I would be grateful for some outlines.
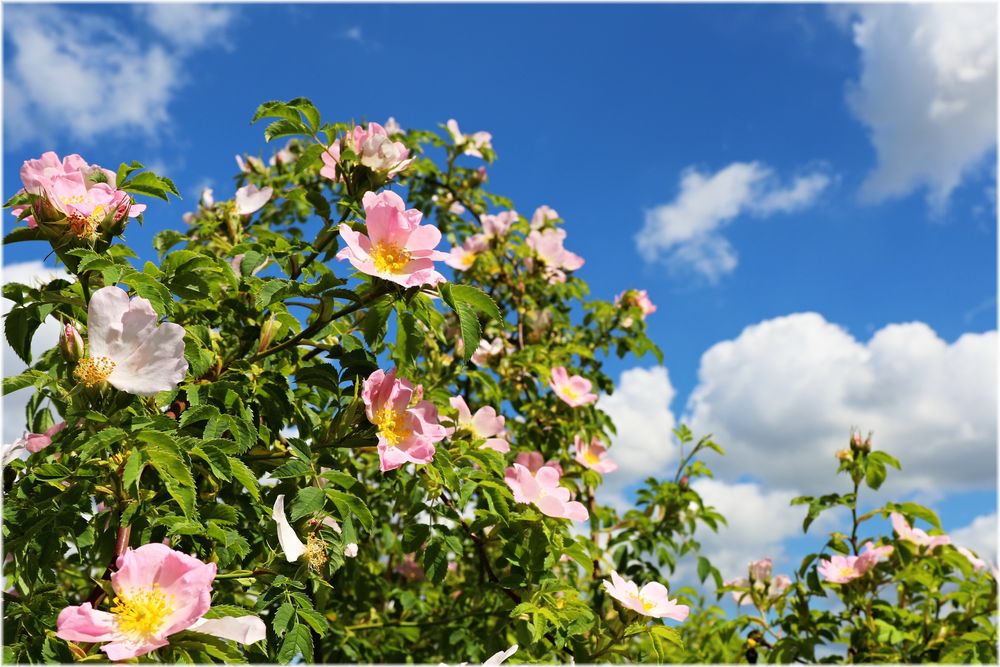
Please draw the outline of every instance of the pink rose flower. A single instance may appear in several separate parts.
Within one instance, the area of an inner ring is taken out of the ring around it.
[[[366,128],[358,126],[328,147],[321,155],[324,165],[320,172],[321,175],[334,180],[338,180],[338,168],[340,164],[342,152],[346,149],[353,150],[362,165],[376,172],[383,174],[386,179],[391,179],[406,168],[413,160],[408,158],[409,151],[402,142],[393,142],[385,128],[373,122]]]
[[[888,558],[894,552],[894,547],[888,545],[880,546],[876,546],[870,541],[864,544],[859,558],[865,561],[863,566],[866,571],[878,563],[884,558]]]
[[[106,642],[101,648],[111,661],[121,661],[140,656],[167,645],[169,636],[184,630],[191,630],[248,644],[266,638],[266,626],[257,616],[204,619],[204,614],[210,609],[212,584],[216,574],[216,566],[157,543],[153,543],[129,550],[117,559],[117,571],[110,576],[115,595],[110,613],[94,609],[89,602],[67,607],[60,612],[57,622],[57,636],[64,640],[78,642]]]
[[[467,238],[461,247],[455,245],[444,260],[446,264],[457,270],[464,271],[471,268],[479,254],[488,248],[488,242],[485,236],[480,234],[476,234]]]
[[[985,568],[987,564],[986,561],[979,558],[970,550],[964,547],[956,547],[959,552],[972,564],[974,570],[979,571]]]
[[[739,606],[749,605],[753,603],[749,588],[750,584],[748,579],[744,577],[740,577],[725,581],[723,586],[729,586],[736,587],[738,590],[731,591],[731,595],[735,603]]]
[[[396,378],[396,370],[392,369],[388,374],[378,369],[364,381],[362,395],[369,421],[378,427],[378,450],[380,461],[380,470],[384,472],[397,468],[407,462],[422,464],[430,462],[435,454],[435,444],[447,436],[446,429],[438,423],[437,409],[432,402],[421,400],[410,406],[411,401],[414,397],[414,388],[408,380]]]
[[[49,446],[52,441],[52,437],[66,427],[66,421],[60,421],[52,426],[41,434],[29,433],[24,436],[24,443],[25,449],[31,453],[36,453]]]
[[[640,308],[642,319],[645,320],[648,316],[656,311],[657,307],[649,298],[646,290],[626,290],[615,297],[615,304],[619,304],[623,303],[628,306],[636,306]]]
[[[518,214],[514,211],[505,211],[497,214],[486,214],[481,216],[481,220],[484,234],[487,239],[494,238],[501,238],[507,235],[513,225],[519,218]]]
[[[355,268],[364,273],[391,281],[406,287],[437,284],[445,281],[445,277],[435,270],[434,261],[447,259],[449,254],[434,250],[442,236],[434,225],[420,225],[422,213],[415,209],[406,209],[403,201],[395,192],[383,191],[377,195],[372,192],[365,193],[363,200],[366,216],[366,235],[353,231],[346,223],[339,226],[341,236],[347,245],[335,256],[340,260],[348,259]]]
[[[547,229],[543,231],[534,230],[529,234],[526,241],[528,246],[532,249],[542,263],[544,273],[551,284],[565,282],[566,277],[564,271],[574,271],[583,266],[584,262],[583,258],[565,249],[563,243],[567,232],[563,229]]]
[[[596,394],[591,393],[592,383],[588,380],[578,375],[569,376],[565,368],[561,366],[551,370],[550,386],[559,398],[572,407],[580,406],[594,402],[599,398]]]
[[[491,141],[493,136],[489,133],[484,131],[480,131],[472,134],[463,134],[460,130],[457,122],[454,118],[447,121],[446,125],[455,145],[459,147],[463,147],[463,154],[481,158],[483,157],[481,150],[486,149],[492,149]]]
[[[577,435],[574,442],[576,453],[574,459],[585,467],[602,474],[611,473],[618,469],[618,464],[607,457],[607,446],[598,438],[595,436],[589,444]]]
[[[657,618],[668,618],[678,621],[684,621],[689,614],[689,606],[677,604],[676,599],[670,600],[667,588],[657,582],[646,583],[640,590],[634,582],[625,580],[615,571],[611,571],[611,581],[604,580],[603,586],[611,596],[619,601],[625,607],[646,616]]]
[[[864,575],[873,563],[870,559],[864,559],[860,556],[850,556],[834,555],[829,560],[825,559],[821,560],[817,569],[818,573],[831,583],[845,584]]]
[[[533,451],[531,452],[521,452],[516,455],[515,459],[515,463],[522,465],[532,473],[536,473],[541,467],[546,466],[555,468],[561,477],[563,470],[559,462],[555,459],[551,459],[546,462],[540,452]]]
[[[394,117],[390,116],[384,124],[384,128],[386,133],[391,136],[393,135],[402,134],[403,132],[400,126]]]
[[[237,212],[241,215],[249,215],[255,212],[264,206],[271,198],[274,190],[269,186],[259,189],[254,185],[251,184],[240,188],[236,191],[235,202]]]
[[[458,411],[458,415],[455,427],[448,429],[448,435],[452,436],[457,430],[463,429],[473,434],[476,438],[486,440],[480,448],[488,448],[503,453],[510,452],[510,446],[506,439],[505,424],[505,419],[502,415],[498,415],[493,407],[487,406],[480,408],[473,416],[463,397],[457,396],[449,399],[451,406]]]
[[[349,558],[354,558],[357,556],[359,547],[357,543],[347,543],[344,548],[344,555]]]
[[[900,539],[910,542],[919,546],[924,546],[928,547],[928,551],[932,551],[939,546],[951,543],[951,538],[946,535],[930,536],[922,529],[910,527],[910,525],[902,515],[896,512],[892,512],[890,516],[894,528]]]
[[[98,386],[105,382],[125,392],[142,396],[149,396],[172,389],[184,379],[188,366],[184,356],[184,328],[174,323],[158,323],[158,316],[149,301],[138,296],[130,301],[126,291],[114,286],[105,286],[92,294],[88,312],[88,336],[89,355],[78,362],[73,375],[87,387]]]
[[[505,341],[499,337],[490,342],[481,339],[476,351],[472,355],[470,360],[477,366],[484,366],[488,365],[490,358],[498,356],[506,349]],[[461,338],[458,338],[459,342],[461,342]]]
[[[576,521],[585,521],[590,517],[585,505],[576,501],[570,501],[570,491],[559,485],[560,473],[555,467],[543,466],[534,474],[526,467],[516,462],[512,467],[505,470],[505,481],[512,491],[516,502],[535,505],[543,514],[556,518],[564,518]]]
[[[547,221],[559,219],[559,214],[553,209],[546,205],[542,205],[536,209],[532,217],[530,225],[532,230],[537,230],[544,226]]]
[[[50,215],[53,221],[64,217],[72,233],[81,238],[93,239],[106,221],[120,222],[128,215],[137,216],[146,206],[138,207],[132,204],[131,198],[126,192],[117,190],[107,182],[93,183],[81,172],[56,175],[41,185],[41,193],[45,200],[45,207],[36,203],[34,223],[49,221]],[[40,209],[45,217],[39,215]]]
[[[751,580],[755,582],[767,582],[771,579],[772,571],[772,561],[768,557],[751,563],[749,569]]]
[[[772,579],[771,584],[768,590],[768,595],[772,600],[778,598],[792,583],[791,579],[785,575],[777,575]]]

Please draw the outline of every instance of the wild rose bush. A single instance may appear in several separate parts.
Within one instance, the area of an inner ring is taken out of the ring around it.
[[[898,537],[872,535],[862,544],[857,529],[877,512],[856,518],[851,538],[837,534],[790,579],[760,560],[744,581],[726,582],[699,550],[696,532],[725,522],[692,488],[694,478],[711,474],[702,456],[721,447],[680,427],[675,433],[682,454],[673,480],[648,479],[626,513],[597,502],[602,476],[615,473],[614,426],[595,401],[615,388],[602,367],[607,355],[662,355],[645,334],[645,319],[657,310],[643,290],[629,290],[610,302],[595,300],[574,272],[584,264],[557,212],[541,204],[529,218],[484,188],[495,152],[489,132],[464,133],[452,119],[437,132],[401,130],[397,123],[325,124],[309,100],[262,104],[253,120],[270,119],[265,138],[295,137],[268,162],[243,155],[232,201],[206,191],[181,231],[163,230],[153,240],[159,261],[138,265],[122,234],[143,212],[142,198],[177,195],[173,183],[131,162],[113,171],[50,153],[24,164],[23,189],[7,203],[22,223],[4,242],[36,242],[63,262],[72,278],[38,286],[7,284],[3,295],[15,303],[4,323],[8,342],[31,368],[4,381],[4,392],[33,387],[26,414],[29,434],[4,449],[4,658],[24,662],[137,659],[176,662],[370,662],[534,662],[820,660],[844,640],[851,660],[995,660],[995,575],[908,521],[937,519],[914,504],[894,505]],[[856,506],[859,481],[878,486],[892,460],[859,444],[840,466],[854,481],[854,493],[809,499],[808,521],[830,506]],[[63,325],[59,346],[32,359],[30,340],[46,317]],[[710,600],[732,591],[756,611],[728,620]],[[698,572],[697,588],[670,584],[682,562]],[[895,583],[898,600],[884,594]]]

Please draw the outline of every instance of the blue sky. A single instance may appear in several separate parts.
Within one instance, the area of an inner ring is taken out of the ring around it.
[[[511,197],[523,216],[548,203],[567,221],[567,247],[587,259],[580,273],[600,298],[630,287],[646,288],[660,310],[648,320],[651,337],[664,348],[666,374],[649,359],[608,362],[624,389],[607,409],[628,422],[629,406],[655,417],[622,427],[623,477],[608,491],[620,499],[650,460],[671,467],[664,431],[683,417],[730,449],[716,484],[704,492],[748,528],[708,542],[726,568],[767,554],[790,561],[801,549],[786,498],[832,485],[833,450],[845,445],[850,425],[868,429],[913,472],[887,491],[932,503],[973,548],[996,551],[996,23],[992,7],[830,7],[818,5],[442,6],[415,5],[5,6],[4,197],[17,191],[20,162],[50,149],[108,166],[136,158],[175,180],[186,200],[149,208],[144,229],[130,228],[128,240],[140,253],[156,230],[175,227],[206,184],[221,198],[231,195],[235,153],[272,154],[249,117],[262,100],[309,96],[330,120],[396,119],[405,127],[429,128],[455,117],[464,131],[489,130],[500,158],[489,170],[491,190]],[[5,266],[42,259],[35,244],[5,248]]]

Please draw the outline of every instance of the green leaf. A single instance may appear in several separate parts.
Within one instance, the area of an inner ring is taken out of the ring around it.
[[[238,458],[230,456],[229,461],[233,478],[244,486],[256,502],[260,500],[259,482],[254,474],[245,463]]]
[[[295,608],[290,602],[284,602],[275,613],[272,625],[274,632],[279,636],[284,635],[295,614]]]
[[[15,307],[11,309],[4,319],[5,334],[9,344],[19,358],[29,365],[32,363],[31,344],[34,334],[42,322],[36,307]]]
[[[487,294],[475,287],[467,285],[459,285],[450,285],[450,289],[453,300],[457,303],[465,303],[471,306],[477,311],[498,322],[503,322],[503,317],[496,303]]]
[[[301,654],[303,663],[307,663],[312,662],[313,656],[313,641],[311,633],[309,629],[306,625],[295,625],[288,633],[278,651],[277,658],[277,662],[281,664],[289,664],[296,655]]]
[[[371,513],[365,504],[357,496],[334,489],[326,488],[325,493],[337,506],[342,518],[346,519],[349,514],[353,514],[369,533],[374,529],[374,519]]]
[[[297,610],[297,615],[303,620],[316,632],[322,637],[329,627],[327,620],[323,615],[312,609],[305,609],[301,608]]]
[[[130,488],[133,484],[137,484],[143,467],[144,457],[141,450],[137,449],[133,449],[128,458],[123,469],[123,484],[126,489]]]
[[[309,134],[308,129],[304,126],[300,120],[283,119],[271,123],[265,130],[264,135],[267,142],[279,137]]]
[[[302,517],[313,513],[322,509],[325,503],[326,498],[322,489],[315,487],[306,487],[298,491],[290,507],[290,520],[295,521]]]
[[[297,459],[293,459],[274,469],[270,474],[272,478],[278,479],[299,477],[310,474],[312,471],[311,467],[303,461]]]
[[[709,559],[699,555],[698,560],[697,570],[700,582],[703,583],[710,573],[712,568]]]
[[[17,391],[30,386],[42,384],[51,379],[49,375],[43,372],[35,370],[28,370],[16,376],[8,377],[3,378],[3,395]]]

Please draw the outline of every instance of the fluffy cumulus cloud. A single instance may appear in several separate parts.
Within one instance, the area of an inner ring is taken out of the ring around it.
[[[996,143],[997,62],[996,7],[992,3],[894,4],[857,5],[850,19],[855,43],[860,51],[861,71],[858,79],[848,87],[848,101],[856,116],[867,126],[877,157],[877,166],[864,183],[861,194],[872,201],[901,196],[925,187],[931,205],[940,209],[967,172],[982,163]]]
[[[996,485],[997,437],[996,332],[965,335],[949,344],[923,323],[887,325],[865,343],[816,313],[799,313],[762,322],[746,328],[736,339],[716,344],[703,355],[699,371],[699,383],[689,399],[686,419],[696,433],[712,433],[728,454],[712,467],[728,476],[748,475],[762,481],[766,488],[789,488],[811,493],[827,490],[835,467],[834,452],[847,444],[851,424],[875,431],[874,444],[901,459],[904,472],[891,475],[886,487],[893,494],[913,492],[935,495],[972,488],[992,488]]]
[[[135,133],[151,136],[170,120],[168,105],[184,80],[185,58],[194,47],[217,43],[212,39],[229,23],[230,9],[190,5],[152,5],[140,13],[156,31],[166,36],[160,41],[140,39],[133,27],[117,20],[68,7],[42,6],[9,6],[5,12],[5,31],[8,45],[4,83],[7,142],[16,145],[33,140],[48,142],[55,140],[45,132],[64,132],[73,140],[92,141],[101,135]]]
[[[25,408],[33,390],[28,388],[3,396],[3,443],[8,444],[20,437],[25,429]],[[40,285],[57,278],[66,278],[70,277],[62,270],[44,266],[40,260],[3,266],[2,277],[3,284],[14,282],[32,285]],[[32,353],[33,357],[51,348],[57,343],[59,334],[59,324],[52,318],[48,318],[38,329],[32,341]],[[3,347],[3,372],[5,377],[17,375],[26,369],[26,365],[13,351],[4,338]],[[13,304],[7,299],[1,299],[3,316],[8,313]]]
[[[665,367],[635,368],[623,371],[612,395],[601,395],[597,405],[609,415],[617,426],[617,434],[612,441],[609,456],[620,465],[618,470],[605,476],[599,491],[599,501],[621,507],[627,505],[623,493],[629,487],[642,482],[647,477],[665,474],[670,464],[676,462],[676,444],[672,434],[676,421],[669,407],[676,393]]]
[[[780,213],[790,213],[811,206],[831,182],[829,176],[818,171],[797,176],[789,183],[782,183],[771,168],[759,162],[735,162],[714,173],[703,173],[692,167],[682,174],[678,194],[672,202],[658,206],[646,212],[644,226],[635,238],[637,249],[646,261],[664,260],[671,269],[691,271],[713,281],[734,270],[738,262],[737,253],[721,232],[723,227],[744,215],[761,218]]]
[[[983,559],[993,564],[998,563],[997,544],[997,513],[980,516],[967,526],[952,532],[951,536],[955,545],[970,549]]]
[[[726,518],[727,523],[716,534],[704,529],[697,534],[704,552],[726,579],[745,575],[748,563],[763,558],[772,558],[776,564],[787,567],[783,541],[801,534],[802,521],[805,513],[802,507],[790,506],[790,501],[799,494],[789,489],[766,489],[756,483],[728,483],[713,479],[701,479],[692,486],[703,498],[705,503],[713,507]]]

